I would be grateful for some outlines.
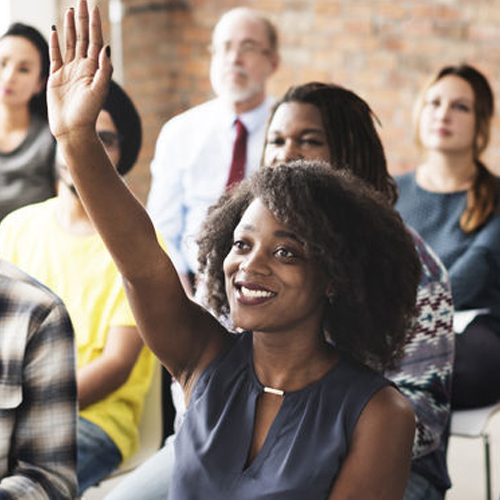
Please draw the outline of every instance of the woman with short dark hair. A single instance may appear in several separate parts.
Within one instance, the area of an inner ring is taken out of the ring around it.
[[[169,498],[246,499],[401,499],[408,476],[415,423],[410,403],[376,370],[396,365],[414,318],[420,264],[412,239],[396,211],[357,178],[335,172],[321,161],[261,170],[222,198],[211,211],[200,237],[202,270],[207,276],[210,306],[220,313],[229,312],[238,334],[227,330],[215,317],[187,296],[171,261],[159,244],[148,215],[114,171],[95,133],[95,123],[111,74],[110,51],[103,47],[97,8],[89,17],[85,0],[80,0],[76,12],[69,10],[65,18],[66,50],[63,60],[56,32],[51,38],[52,69],[49,85],[49,119],[85,207],[119,267],[142,337],[182,386],[189,406],[175,442],[176,462]]]

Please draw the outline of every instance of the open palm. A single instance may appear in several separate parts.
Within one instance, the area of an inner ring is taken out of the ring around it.
[[[51,70],[47,87],[48,112],[51,131],[56,138],[85,129],[95,130],[95,122],[106,97],[107,87],[112,71],[111,61],[103,48],[101,25],[98,8],[93,9],[89,17],[87,4],[85,0],[79,0],[76,11],[71,9],[66,13],[64,25],[65,45],[64,60],[61,53],[58,34],[54,30],[51,35],[50,44]]]

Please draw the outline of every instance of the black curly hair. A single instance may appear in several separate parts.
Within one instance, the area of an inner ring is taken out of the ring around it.
[[[421,266],[413,241],[397,212],[389,206],[380,193],[346,171],[335,171],[325,162],[301,160],[269,168],[261,168],[250,178],[242,182],[234,191],[225,194],[210,209],[198,238],[200,270],[206,286],[208,305],[219,318],[230,314],[225,288],[223,262],[232,247],[234,230],[248,206],[256,199],[260,199],[281,223],[291,228],[304,243],[306,254],[325,270],[336,292],[332,302],[325,299],[324,330],[338,348],[354,358],[379,370],[394,368],[402,355],[404,345],[411,334]]]

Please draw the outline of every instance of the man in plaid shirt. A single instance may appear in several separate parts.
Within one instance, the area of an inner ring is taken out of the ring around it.
[[[32,278],[10,264],[0,260],[0,500],[72,500],[76,494],[76,436],[77,400],[73,336],[73,329],[64,305],[59,298]]]

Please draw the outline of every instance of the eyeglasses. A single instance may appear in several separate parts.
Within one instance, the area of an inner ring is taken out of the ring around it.
[[[98,135],[106,150],[111,151],[118,149],[120,147],[123,138],[120,134],[110,131],[98,131]]]
[[[251,41],[245,41],[240,44],[235,46],[229,41],[216,45],[210,45],[209,50],[212,55],[220,55],[227,56],[230,52],[235,51],[238,57],[247,57],[245,58],[255,57],[259,55],[270,55],[272,50],[261,47],[258,43]]]

